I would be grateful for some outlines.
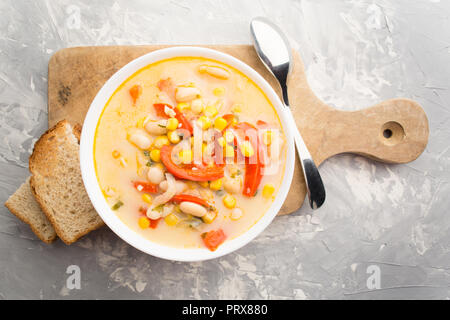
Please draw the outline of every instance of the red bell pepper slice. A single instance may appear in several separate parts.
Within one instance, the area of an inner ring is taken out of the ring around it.
[[[152,193],[157,193],[158,189],[158,186],[154,184],[147,182],[139,181],[135,181],[134,183],[133,181],[134,188],[139,191],[141,192]],[[142,186],[142,190],[138,190],[138,186]]]
[[[202,234],[203,241],[205,245],[209,250],[214,251],[225,241],[226,237],[226,236],[222,229],[217,229],[219,230],[212,230],[208,232]]]
[[[185,165],[179,165],[172,161],[172,154],[173,146],[163,146],[160,150],[161,160],[164,165],[169,172],[175,176],[180,179],[184,179],[192,181],[209,181],[216,180],[224,176],[224,170],[223,166],[218,166],[216,165],[211,167],[207,166]]]
[[[189,131],[192,136],[193,130],[193,128],[189,121],[186,118],[177,108],[173,108],[173,107],[167,104],[159,103],[157,103],[153,105],[158,116],[168,118],[170,117],[165,113],[165,108],[166,106],[174,110],[175,114],[175,118],[181,123],[181,127],[179,128],[183,128]]]
[[[247,159],[245,159],[245,163],[246,169],[244,178],[243,195],[250,197],[254,196],[258,188],[263,176],[263,171],[264,165],[260,157],[260,151],[261,145],[259,139],[257,135],[256,128],[252,125],[246,122],[242,122],[235,125],[234,127],[237,131],[238,135],[244,133],[244,137],[241,137],[241,141],[235,139],[236,144],[245,140],[250,140],[251,145],[254,149],[254,155]],[[244,132],[248,130],[255,130],[256,137],[253,136],[254,139],[248,139],[252,135],[246,136]]]
[[[205,200],[198,197],[186,194],[178,194],[180,195],[176,195],[170,200],[173,202],[179,203],[182,202],[191,202],[199,204],[207,208],[211,207],[210,206],[210,204]]]

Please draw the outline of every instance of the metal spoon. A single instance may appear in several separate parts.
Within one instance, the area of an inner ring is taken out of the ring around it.
[[[292,60],[291,49],[287,39],[278,27],[265,18],[257,17],[252,20],[250,24],[250,28],[256,52],[263,63],[272,73],[277,79],[281,87],[283,100],[285,107],[284,109],[290,122],[289,127],[293,130],[294,138],[304,175],[310,205],[312,209],[317,209],[325,202],[325,189],[319,172],[304,142],[296,125],[293,115],[289,106],[287,82],[292,66]]]

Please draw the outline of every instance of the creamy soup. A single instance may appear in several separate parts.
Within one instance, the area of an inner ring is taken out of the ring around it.
[[[105,198],[116,215],[130,228],[147,239],[163,245],[186,248],[206,247],[213,251],[221,244],[244,233],[256,223],[270,207],[282,182],[286,155],[286,145],[280,121],[270,101],[256,84],[238,70],[217,61],[193,57],[183,57],[165,60],[145,67],[126,80],[113,94],[107,103],[99,120],[95,136],[94,155],[97,177]]]

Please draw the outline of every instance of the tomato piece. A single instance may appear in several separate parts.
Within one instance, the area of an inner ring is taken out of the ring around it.
[[[154,107],[156,112],[158,116],[168,118],[170,117],[165,113],[165,108],[166,106],[170,108],[175,111],[175,117],[179,122],[181,124],[180,128],[183,128],[187,130],[192,134],[193,132],[193,128],[189,121],[186,118],[177,108],[173,108],[173,107],[167,104],[159,103],[155,104],[154,103]]]
[[[133,104],[136,104],[136,102],[139,97],[142,93],[142,87],[139,85],[135,85],[129,89],[129,92],[131,97],[133,101]]]
[[[163,146],[160,150],[161,160],[164,165],[168,171],[176,177],[180,179],[184,179],[192,181],[207,181],[216,180],[224,176],[224,170],[223,166],[214,166],[210,167],[191,165],[178,165],[172,161],[172,154],[173,146]]]
[[[149,228],[155,229],[157,227],[159,222],[162,218],[160,218],[153,220],[154,219],[150,219],[149,218],[150,222]]]
[[[148,182],[138,181],[134,181],[133,184],[136,190],[141,191],[139,192],[153,193],[157,193],[158,189],[158,186],[154,184]],[[139,190],[140,188],[139,186],[143,187],[141,188],[143,189]]]
[[[226,237],[226,236],[222,229],[217,229],[219,230],[212,230],[208,232],[202,234],[203,241],[205,245],[209,250],[214,251],[225,241]]]
[[[184,194],[178,194],[180,195],[176,195],[170,200],[173,202],[179,203],[184,201],[196,203],[208,208],[210,207],[210,204],[205,200],[195,196]]]

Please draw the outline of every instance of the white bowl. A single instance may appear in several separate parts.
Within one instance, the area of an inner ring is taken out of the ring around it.
[[[155,51],[142,56],[132,61],[119,70],[105,83],[92,102],[85,119],[82,130],[80,148],[80,162],[83,181],[87,192],[94,207],[105,223],[121,238],[134,247],[148,254],[165,259],[180,261],[200,261],[219,257],[234,251],[240,248],[249,242],[264,230],[270,223],[279,211],[288,193],[292,179],[295,161],[293,138],[290,130],[286,130],[288,123],[281,101],[271,86],[253,69],[239,60],[229,55],[214,50],[197,47],[173,47]],[[154,242],[141,236],[124,224],[110,208],[102,193],[95,173],[93,152],[95,132],[101,113],[110,97],[121,84],[137,71],[150,64],[170,58],[185,56],[210,58],[222,62],[239,70],[256,83],[265,93],[275,108],[281,121],[287,142],[287,154],[284,175],[281,186],[274,201],[269,209],[256,224],[243,234],[222,244],[217,250],[212,252],[205,248],[190,249],[169,247]]]

